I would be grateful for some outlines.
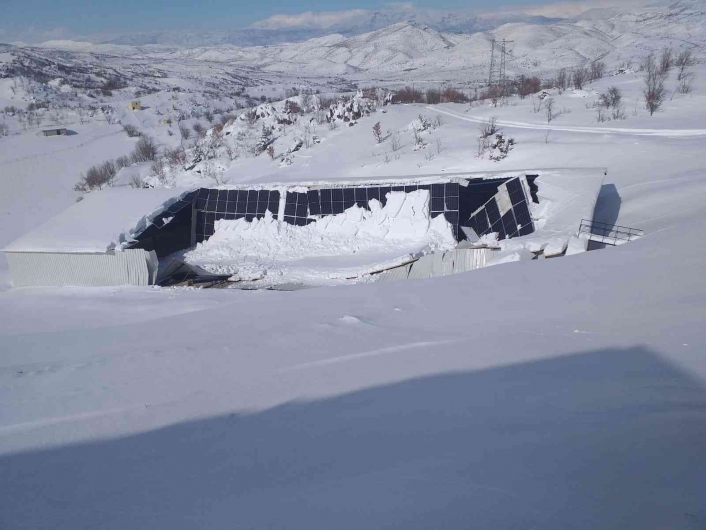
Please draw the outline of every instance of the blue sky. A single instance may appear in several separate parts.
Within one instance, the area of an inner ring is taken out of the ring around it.
[[[364,0],[258,0],[252,1],[232,0],[54,0],[0,0],[0,28],[16,31],[22,29],[48,30],[61,27],[72,33],[87,33],[133,30],[184,28],[239,28],[276,14],[292,14],[310,11],[334,11],[350,9],[373,9],[386,7],[387,2]],[[414,2],[417,7],[443,9],[482,8],[546,3],[541,0],[419,0]]]

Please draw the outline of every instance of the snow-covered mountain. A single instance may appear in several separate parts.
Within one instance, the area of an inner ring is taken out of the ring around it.
[[[300,42],[263,46],[169,46],[153,44],[142,46],[65,41],[52,41],[35,48],[8,48],[16,59],[0,65],[5,76],[39,69],[43,77],[57,77],[68,67],[72,72],[82,68],[89,77],[104,71],[118,77],[142,78],[145,86],[150,86],[165,78],[222,79],[230,86],[258,84],[267,78],[293,81],[342,78],[358,83],[377,82],[469,82],[481,80],[486,76],[492,38],[510,40],[508,66],[509,75],[530,74],[546,75],[560,67],[571,68],[599,58],[614,67],[628,60],[638,60],[648,52],[670,46],[677,49],[694,48],[699,56],[706,48],[706,9],[700,0],[682,0],[672,5],[617,12],[613,9],[594,10],[577,20],[551,23],[510,22],[488,31],[459,33],[439,30],[432,25],[419,22],[398,22],[373,31],[352,36],[337,32]],[[461,15],[436,19],[437,26],[460,27]],[[390,13],[404,13],[404,8],[362,20],[390,21]],[[353,26],[360,16],[345,21],[347,30],[355,33]],[[305,31],[299,26],[280,28],[285,31]],[[256,32],[276,30],[252,28]]]
[[[334,34],[352,37],[376,31],[400,23],[412,23],[426,26],[439,32],[450,33],[472,33],[491,30],[507,23],[525,23],[540,25],[556,23],[562,19],[518,13],[493,13],[477,14],[467,10],[456,11],[423,9],[400,3],[377,10],[354,10],[330,13],[307,13],[291,16],[278,15],[255,23],[245,29],[213,30],[161,31],[130,33],[95,42],[135,46],[160,45],[191,47],[200,47],[226,45],[245,46],[259,46],[298,42]]]

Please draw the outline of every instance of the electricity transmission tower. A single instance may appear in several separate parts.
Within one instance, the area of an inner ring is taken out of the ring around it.
[[[506,95],[506,89],[507,81],[506,72],[507,44],[514,42],[504,39],[498,44],[494,38],[491,42],[491,56],[488,83],[489,87],[499,87],[501,97]],[[499,53],[500,55],[498,65],[498,59],[496,59],[496,53]],[[500,49],[496,52],[496,47]]]

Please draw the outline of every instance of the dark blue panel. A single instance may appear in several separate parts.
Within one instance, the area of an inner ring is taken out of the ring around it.
[[[258,196],[258,201],[261,202],[268,202],[269,198],[269,190],[260,190]]]
[[[444,186],[445,188],[444,184],[432,184],[431,187],[431,195],[433,198],[436,197],[444,197],[445,193]]]
[[[353,188],[344,188],[343,191],[343,200],[346,201],[354,202],[355,200],[355,193]]]
[[[485,234],[490,231],[490,226],[488,220],[487,214],[485,210],[481,210],[474,218],[475,222],[476,229],[477,227],[476,233],[480,236]]]
[[[298,217],[302,217],[306,218],[308,215],[308,206],[305,202],[304,204],[298,204],[296,207],[296,214],[294,214]]]
[[[369,209],[367,200],[357,200],[355,204],[359,207],[365,209]]]
[[[260,214],[264,214],[267,210],[267,207],[268,203],[266,202],[258,202],[257,204],[257,208],[256,213]]]
[[[305,191],[304,193],[297,193],[297,205],[308,205],[308,195]]]
[[[243,213],[236,213],[235,217],[236,221],[237,219],[241,219],[245,217],[245,214]]]
[[[458,197],[459,195],[459,184],[457,183],[449,183],[445,185],[445,196],[448,197]]]
[[[345,209],[344,207],[344,203],[335,201],[333,202],[332,203],[332,208],[333,214],[338,214],[343,213]]]
[[[326,202],[321,204],[321,214],[324,215],[329,215],[333,213],[333,209],[332,204],[331,202]]]
[[[378,187],[372,187],[367,189],[368,200],[372,199],[376,199],[380,200],[380,188]]]
[[[236,211],[236,204],[235,202],[231,202],[229,201],[226,206],[226,212],[229,213],[235,213]]]
[[[216,211],[217,205],[217,200],[214,200],[210,199],[207,201],[206,210],[209,211]]]
[[[442,211],[443,212],[445,208],[444,199],[443,197],[432,197],[431,202],[431,211],[436,212]]]
[[[500,213],[495,199],[491,199],[487,204],[485,208],[491,225],[495,225],[496,223],[500,222]]]
[[[256,201],[252,202],[248,201],[247,206],[246,214],[255,214],[257,210],[257,208],[258,202]]]
[[[218,198],[218,194],[219,190],[215,189],[209,189],[209,193],[208,198],[210,200],[217,200]]]
[[[245,220],[248,222],[252,222],[255,218],[255,214],[253,213],[247,213],[245,216]]]
[[[198,198],[202,198],[207,199],[209,196],[209,192],[210,190],[206,188],[200,188],[198,191]]]
[[[200,210],[201,210],[205,209],[207,204],[207,200],[202,198],[200,198],[196,200],[196,208]]]
[[[405,191],[405,186],[392,186],[391,189],[391,191],[399,192],[400,191]]]
[[[227,190],[227,200],[230,201],[237,202],[238,194],[238,190]]]
[[[458,225],[458,212],[447,212],[444,214],[447,221],[454,226]]]
[[[296,214],[296,204],[290,203],[289,202],[285,204],[284,216],[295,216]]]
[[[269,202],[279,202],[280,200],[280,192],[276,190],[274,190],[270,192],[269,198]]]
[[[226,213],[227,203],[226,201],[221,201],[219,200],[217,204],[217,209],[215,210],[219,213]]]
[[[514,237],[517,232],[517,223],[515,219],[511,208],[509,211],[505,213],[502,217],[502,222],[505,232],[508,237]]]
[[[404,186],[404,191],[407,193],[414,192],[412,191],[417,191],[418,187],[419,186],[413,185],[409,185],[411,186]]]
[[[307,218],[297,217],[295,219],[295,223],[293,223],[297,226],[306,226],[307,224]]]
[[[531,216],[526,202],[522,201],[516,205],[513,209],[514,209],[515,216],[517,223],[523,226],[530,224],[532,224]]]
[[[445,201],[446,209],[455,211],[459,209],[459,198],[456,196],[446,196]]]
[[[270,200],[268,204],[268,210],[274,214],[277,214],[279,209],[279,201],[274,201]]]
[[[344,198],[343,189],[341,188],[335,188],[333,189],[332,190],[332,201],[342,202]]]
[[[367,202],[367,192],[366,188],[355,188],[354,193],[356,202],[363,201]]]
[[[436,216],[442,215],[443,212],[437,211],[435,212],[431,212],[431,214],[430,214],[432,219],[438,217]]]
[[[215,221],[215,213],[206,213],[206,217],[205,222],[207,224],[213,224]]]
[[[349,200],[344,199],[344,209],[346,209],[350,208],[355,205],[355,201],[351,199]]]
[[[295,224],[295,217],[291,216],[284,216],[284,222],[293,225]]]
[[[380,189],[380,196],[381,198],[385,198],[388,193],[390,193],[392,188],[389,186],[382,186]]]
[[[320,202],[318,190],[309,190],[307,193],[308,200],[309,204],[314,203],[318,203]]]
[[[240,201],[236,203],[236,213],[240,213],[245,214],[247,209],[247,203],[245,202],[240,202]]]
[[[322,202],[331,202],[332,200],[332,190],[330,189],[321,189],[320,192],[320,198]]]
[[[198,194],[198,190],[196,190],[186,194],[181,200],[183,200],[187,202],[193,202],[193,200],[197,198]]]

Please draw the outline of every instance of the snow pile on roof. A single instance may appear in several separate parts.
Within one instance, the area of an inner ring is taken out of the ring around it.
[[[131,238],[149,225],[153,217],[178,199],[186,191],[182,189],[121,189],[113,188],[85,195],[82,200],[27,234],[12,242],[3,249],[6,252],[53,252],[100,253],[117,248],[122,248]]]
[[[456,243],[451,226],[442,215],[431,220],[429,212],[429,191],[419,190],[411,193],[389,192],[385,206],[375,199],[369,201],[370,211],[354,205],[342,214],[323,217],[306,226],[294,226],[274,220],[269,212],[264,219],[247,222],[243,219],[216,221],[214,236],[186,255],[186,261],[215,274],[231,275],[235,280],[261,280],[266,284],[296,283],[319,284],[340,282],[402,264],[430,251],[453,249]]]

